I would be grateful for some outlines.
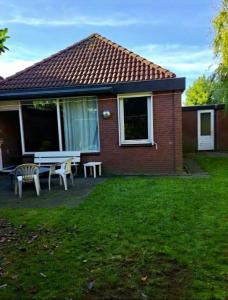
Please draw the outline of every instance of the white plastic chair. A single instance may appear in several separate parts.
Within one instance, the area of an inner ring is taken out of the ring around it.
[[[40,189],[39,172],[39,168],[36,164],[32,164],[30,163],[28,164],[23,164],[16,167],[15,172],[15,194],[17,195],[18,192],[20,199],[22,196],[22,187],[23,183],[27,183],[34,182],[37,194],[38,197],[40,194]]]
[[[73,186],[73,175],[71,167],[73,159],[68,159],[60,165],[60,168],[56,169],[58,166],[59,168],[59,164],[52,165],[50,166],[49,177],[49,190],[51,190],[51,176],[54,175],[58,175],[60,179],[60,185],[62,185],[62,179],[64,184],[64,189],[67,190],[67,175],[70,175],[72,184]]]

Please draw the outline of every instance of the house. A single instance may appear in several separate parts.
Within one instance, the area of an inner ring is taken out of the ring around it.
[[[3,165],[18,162],[22,156],[24,161],[31,159],[34,153],[38,151],[52,151],[75,150],[81,151],[82,161],[103,161],[103,171],[107,174],[158,174],[174,173],[182,168],[182,124],[181,95],[185,88],[185,78],[177,78],[175,74],[166,69],[147,60],[98,34],[93,34],[88,37],[28,68],[11,76],[0,82],[0,135],[2,146]]]
[[[191,152],[212,150],[223,151],[228,151],[228,114],[225,110],[224,104],[215,104],[213,105],[205,105],[187,106],[182,108],[183,112],[182,114],[183,132],[183,148],[184,152]]]

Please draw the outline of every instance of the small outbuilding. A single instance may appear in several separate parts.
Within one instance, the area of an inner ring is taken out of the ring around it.
[[[225,104],[216,104],[214,105],[210,105],[188,106],[182,108],[182,115],[183,147],[184,152],[207,151],[207,150],[226,151],[228,150],[228,113],[225,109]]]

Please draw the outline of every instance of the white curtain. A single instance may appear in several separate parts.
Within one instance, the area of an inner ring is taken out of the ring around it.
[[[86,152],[87,151],[99,151],[98,130],[97,103],[97,97],[80,97],[63,102],[63,113],[64,127],[65,145],[65,149],[69,151],[73,151],[73,150]]]

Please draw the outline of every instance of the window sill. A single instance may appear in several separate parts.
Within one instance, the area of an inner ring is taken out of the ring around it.
[[[92,156],[100,155],[100,151],[95,151],[97,152],[81,152],[81,155],[84,156],[84,155],[89,156],[89,155]]]
[[[152,147],[156,145],[153,143],[137,143],[139,144],[133,143],[132,144],[130,143],[128,144],[121,144],[120,147]]]

